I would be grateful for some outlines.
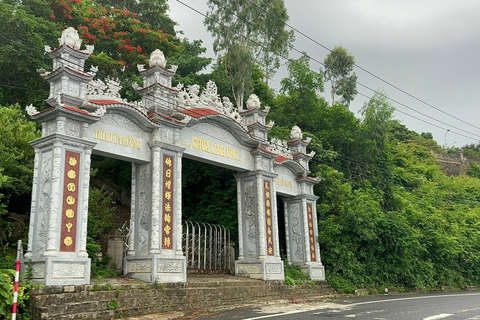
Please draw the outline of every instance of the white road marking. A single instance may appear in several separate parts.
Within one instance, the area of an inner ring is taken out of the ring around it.
[[[432,316],[422,319],[425,320],[433,320],[446,318],[451,316],[454,314],[440,314]]]
[[[469,294],[454,294],[430,296],[410,297],[393,299],[385,300],[380,300],[363,302],[355,303],[347,305],[343,305],[335,304],[337,307],[341,308],[348,309],[354,306],[369,304],[382,303],[390,302],[411,300],[422,299],[430,299],[448,297],[459,297],[472,296],[476,296],[480,295],[480,293],[473,293]],[[318,307],[309,309],[309,308],[287,312],[267,315],[253,318],[243,319],[244,320],[252,320],[263,319],[282,316],[300,313],[317,310],[327,309],[326,305]]]

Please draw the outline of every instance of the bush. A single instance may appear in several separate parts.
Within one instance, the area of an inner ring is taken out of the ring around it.
[[[11,319],[12,308],[13,304],[13,298],[15,275],[15,270],[11,269],[0,269],[0,317],[3,319]],[[30,319],[29,316],[27,304],[29,297],[28,290],[34,286],[29,282],[20,281],[18,289],[17,308],[17,319],[21,320]]]

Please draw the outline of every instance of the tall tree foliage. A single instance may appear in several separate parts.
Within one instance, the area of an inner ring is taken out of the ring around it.
[[[283,0],[230,0],[226,1],[214,0],[208,0],[209,9],[204,23],[214,39],[214,50],[216,54],[220,54],[228,77],[231,82],[232,92],[238,107],[243,108],[244,95],[251,93],[251,78],[254,64],[259,64],[267,80],[279,67],[280,56],[287,57],[288,49],[293,39],[293,32],[286,30],[285,24],[289,18],[285,8]]]
[[[59,35],[51,18],[52,11],[47,3],[41,0],[27,0],[21,1],[5,0],[0,2],[0,44],[0,100],[0,105],[9,105],[17,103],[24,105],[31,103],[40,105],[48,94],[48,86],[42,78],[36,73],[36,69],[47,68],[51,65],[51,60],[43,54],[45,45],[54,43]]]
[[[29,202],[25,200],[30,198],[33,173],[33,165],[34,153],[32,148],[30,147],[29,142],[39,137],[40,133],[33,122],[29,121],[24,113],[18,105],[8,107],[0,106],[0,148],[0,252],[2,252],[8,244],[7,240],[13,230],[13,225],[8,216],[14,213],[22,214],[27,213]]]
[[[354,98],[357,93],[356,86],[357,77],[353,70],[355,63],[354,55],[350,55],[346,49],[340,46],[336,46],[327,56],[324,61],[325,71],[324,70],[325,80],[332,82],[331,83],[331,91],[332,105],[334,105],[336,95],[341,97],[340,103],[341,103],[348,107],[350,103]]]

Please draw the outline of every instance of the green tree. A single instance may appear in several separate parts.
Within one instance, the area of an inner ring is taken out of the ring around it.
[[[302,130],[312,132],[317,131],[319,123],[318,122],[320,109],[324,101],[320,98],[319,93],[323,92],[323,80],[321,74],[314,72],[310,70],[309,58],[306,55],[297,60],[291,60],[288,65],[289,77],[285,78],[281,81],[281,92],[284,94],[277,97],[277,105],[272,108],[270,117],[282,126],[291,127],[297,124]],[[291,116],[295,113],[295,117]]]
[[[24,215],[28,214],[30,202],[30,195],[32,183],[34,154],[33,149],[29,144],[29,142],[38,138],[40,133],[33,122],[28,119],[25,114],[18,105],[8,107],[0,106],[0,151],[0,251],[4,251],[9,243],[9,238],[13,230],[13,224],[8,215],[15,213]]]
[[[41,105],[48,95],[48,84],[36,73],[36,69],[49,67],[51,60],[43,54],[45,44],[54,44],[59,35],[50,16],[52,12],[47,3],[41,0],[29,0],[21,1],[8,0],[0,2],[0,18],[2,22],[0,26],[0,71],[0,105],[11,105],[17,103],[24,105],[34,102],[36,106]]]
[[[293,39],[293,31],[286,31],[285,24],[288,20],[288,15],[285,8],[283,0],[230,0],[226,1],[208,0],[209,9],[204,23],[214,39],[214,50],[216,54],[221,54],[227,77],[230,79],[232,92],[238,108],[243,108],[244,96],[251,92],[251,79],[254,65],[259,64],[267,80],[279,67],[279,56],[287,57],[288,49]]]
[[[143,0],[139,1],[127,0],[101,0],[97,3],[107,8],[112,8],[128,10],[137,14],[139,20],[145,23],[148,23],[152,29],[159,29],[168,34],[174,35],[175,31],[174,28],[176,24],[167,14],[168,6],[167,0]]]
[[[327,56],[324,61],[325,70],[324,75],[326,80],[331,82],[331,89],[332,107],[335,103],[335,96],[341,96],[341,103],[348,107],[350,103],[354,98],[357,93],[356,86],[357,77],[353,70],[355,63],[354,56],[350,55],[347,50],[340,46],[336,46]]]

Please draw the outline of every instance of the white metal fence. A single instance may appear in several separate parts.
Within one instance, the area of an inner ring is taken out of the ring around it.
[[[235,258],[235,252],[233,246],[230,241],[230,231],[223,226],[199,222],[189,221],[183,221],[183,251],[187,258],[187,267],[189,270],[206,271],[229,272],[233,266],[232,260]]]

